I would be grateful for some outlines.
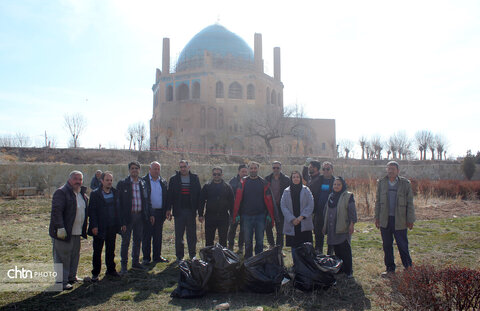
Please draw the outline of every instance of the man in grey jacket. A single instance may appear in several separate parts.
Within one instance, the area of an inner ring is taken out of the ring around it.
[[[382,273],[382,277],[387,277],[395,273],[396,266],[394,262],[393,243],[393,239],[395,239],[403,265],[406,269],[412,266],[412,260],[410,256],[408,247],[407,228],[411,230],[413,227],[415,219],[415,212],[413,202],[413,194],[409,180],[403,177],[399,176],[399,167],[398,163],[394,161],[387,162],[387,176],[377,181],[377,188],[375,208],[375,226],[380,229],[383,243],[384,256],[384,260],[386,267],[386,271]]]

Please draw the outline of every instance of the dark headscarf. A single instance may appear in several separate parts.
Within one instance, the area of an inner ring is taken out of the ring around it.
[[[302,184],[301,180],[299,184],[294,184],[292,178],[293,174],[298,174],[300,177],[300,179],[302,178],[299,172],[298,171],[294,171],[291,175],[290,180],[290,187],[292,203],[294,214],[295,218],[296,217],[300,216],[300,193],[302,189]]]
[[[347,186],[345,180],[341,177],[337,176],[339,177],[335,177],[334,182],[339,179],[342,183],[342,188],[339,192],[333,191],[328,200],[328,206],[332,208],[336,207],[338,203],[340,197],[343,192],[346,191]]]

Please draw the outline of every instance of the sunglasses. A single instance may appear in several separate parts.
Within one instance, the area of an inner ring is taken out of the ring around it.
[[[221,176],[221,174],[219,173],[214,173],[211,175],[216,176]]]
[[[280,169],[280,167],[272,167],[272,169]]]
[[[323,171],[330,171],[330,168],[322,168]]]
[[[187,166],[180,166],[180,169],[187,168]]]

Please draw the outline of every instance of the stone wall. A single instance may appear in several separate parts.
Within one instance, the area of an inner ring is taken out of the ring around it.
[[[8,164],[0,164],[0,195],[8,194],[12,187],[26,186],[35,187],[39,190],[48,194],[65,182],[71,170],[81,170],[84,174],[84,184],[88,186],[97,169],[113,171],[114,175],[114,183],[128,175],[128,169],[126,164],[70,164],[48,163],[12,163]],[[464,179],[459,163],[441,164],[436,163],[431,165],[421,164],[401,164],[401,175],[411,178],[422,179]],[[385,164],[369,165],[354,165],[347,163],[334,163],[335,174],[348,178],[367,178],[372,177],[377,178],[385,174]],[[192,164],[192,172],[198,174],[203,185],[210,177],[213,164]],[[227,181],[237,173],[237,164],[225,164],[221,166],[224,172],[224,177]],[[167,165],[163,164],[161,174],[166,179],[175,173],[179,164]],[[293,170],[301,170],[303,165],[287,165],[283,164],[283,171],[288,174]],[[268,175],[271,171],[271,165],[263,164],[260,169],[260,176]],[[145,175],[148,171],[148,164],[142,164],[141,174]],[[479,180],[480,174],[477,169],[474,179]]]
[[[271,172],[271,161],[278,160],[283,163],[283,171],[288,174],[293,170],[301,170],[305,161],[304,157],[254,157],[250,158],[239,156],[176,153],[160,151],[146,151],[142,152],[127,150],[88,149],[57,149],[35,148],[0,148],[0,195],[8,194],[12,187],[36,187],[40,191],[48,193],[65,182],[71,170],[81,170],[84,174],[84,184],[88,186],[92,177],[97,169],[113,171],[115,182],[128,175],[127,163],[135,159],[142,164],[141,174],[145,175],[148,171],[148,163],[155,160],[159,161],[162,165],[162,176],[168,179],[178,168],[178,161],[183,158],[189,160],[193,172],[198,174],[202,184],[210,178],[212,166],[218,165],[223,168],[226,181],[236,175],[238,164],[254,160],[261,163],[260,175],[265,176]],[[443,179],[464,179],[459,162],[451,161],[400,161],[400,174],[409,178],[438,180]],[[319,159],[321,161],[328,160],[334,163],[335,174],[348,178],[377,178],[385,174],[386,160]],[[474,180],[480,180],[480,167],[474,175]]]

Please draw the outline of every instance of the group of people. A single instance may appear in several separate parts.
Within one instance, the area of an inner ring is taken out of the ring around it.
[[[88,199],[86,192],[86,187],[82,187],[83,175],[80,171],[72,171],[66,184],[55,192],[52,199],[51,221],[49,231],[52,238],[54,262],[63,266],[63,273],[57,276],[65,290],[73,288],[73,283],[80,281],[76,276],[80,252],[80,237],[93,236],[92,281],[98,281],[101,268],[101,254],[105,245],[106,276],[119,277],[127,273],[129,247],[132,239],[131,257],[133,269],[145,270],[151,262],[170,262],[161,254],[163,225],[165,221],[174,219],[175,249],[176,261],[184,259],[184,238],[185,232],[190,260],[196,256],[197,233],[197,219],[205,228],[205,246],[213,246],[216,234],[221,245],[233,251],[238,229],[238,251],[248,258],[263,251],[265,232],[269,246],[290,246],[294,257],[295,248],[306,242],[314,243],[317,253],[323,253],[326,234],[327,254],[337,256],[344,261],[342,269],[349,279],[353,276],[351,238],[357,218],[354,195],[348,191],[345,180],[341,177],[334,176],[333,164],[329,162],[308,161],[302,172],[293,171],[288,178],[282,171],[282,164],[278,161],[272,162],[272,173],[263,178],[258,175],[260,165],[256,162],[240,165],[236,176],[227,183],[223,178],[222,167],[213,167],[211,180],[202,187],[198,176],[191,172],[189,162],[181,159],[178,171],[167,181],[160,176],[161,166],[157,161],[151,162],[147,176],[140,177],[140,164],[135,161],[128,163],[129,175],[113,188],[114,173],[97,171],[91,182],[92,191]],[[375,225],[381,230],[386,270],[382,275],[389,276],[395,272],[393,249],[393,238],[396,242],[404,268],[412,266],[408,248],[407,228],[412,229],[415,218],[412,189],[408,180],[400,176],[398,162],[391,161],[387,165],[387,175],[378,181],[375,211]],[[116,234],[121,234],[121,271],[117,272],[114,261]],[[144,255],[140,263],[140,249]],[[277,231],[274,237],[273,228]]]

